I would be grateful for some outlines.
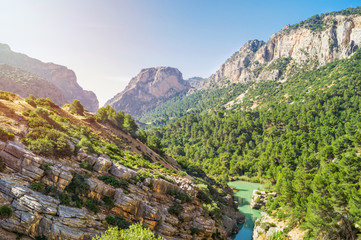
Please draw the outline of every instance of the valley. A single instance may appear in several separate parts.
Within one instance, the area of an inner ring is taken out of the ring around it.
[[[9,232],[9,239],[25,237],[38,240],[51,239],[76,239],[105,240],[109,239],[224,240],[336,239],[357,240],[361,235],[361,29],[361,6],[313,16],[296,24],[285,26],[266,41],[250,40],[224,62],[216,72],[207,78],[195,77],[184,79],[180,69],[165,66],[144,68],[132,78],[126,88],[112,97],[101,108],[94,93],[83,89],[78,83],[75,73],[67,67],[41,61],[13,51],[4,43],[0,47],[0,232]]]

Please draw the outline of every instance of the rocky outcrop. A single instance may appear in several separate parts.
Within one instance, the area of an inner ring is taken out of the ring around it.
[[[330,15],[326,15],[322,20],[322,29],[317,31],[301,26],[295,28],[290,26],[286,26],[279,32],[273,35],[267,43],[256,40],[247,42],[244,46],[223,64],[218,71],[209,78],[201,87],[204,88],[215,86],[226,86],[230,83],[267,80],[277,80],[286,77],[297,69],[307,67],[311,68],[321,66],[340,58],[345,58],[351,55],[358,49],[361,42],[361,16],[357,15],[346,16],[338,15],[334,16]]]
[[[274,219],[267,214],[263,212],[261,213],[262,217],[256,220],[254,229],[253,230],[252,240],[269,239],[271,239],[273,235],[277,233],[278,232],[282,232],[285,227],[285,226],[276,225]]]
[[[121,92],[116,95],[105,104],[109,105],[118,110],[122,110],[127,113],[129,113],[134,117],[138,117],[148,110],[152,109],[161,103],[171,98],[188,91],[191,87],[188,82],[183,80],[181,72],[177,69],[169,67],[159,67],[153,68],[143,69],[136,77],[132,78],[127,87]]]
[[[257,190],[254,190],[252,196],[251,195],[251,200],[250,207],[253,209],[260,209],[261,207],[266,205],[267,200],[271,197],[271,198],[275,198],[277,194],[274,192],[269,192]]]
[[[13,52],[8,45],[4,44],[0,44],[0,63],[7,64],[12,66],[17,67],[42,77],[46,79],[60,89],[67,103],[71,103],[74,99],[78,99],[89,111],[95,112],[99,106],[99,104],[96,96],[93,92],[89,91],[83,90],[81,86],[77,83],[77,79],[75,73],[71,70],[63,66],[52,63],[45,63],[20,53]],[[57,101],[57,99],[53,99],[56,103],[61,105],[63,103]],[[33,92],[34,95],[39,95],[37,92]],[[45,89],[50,92],[52,89]]]
[[[105,231],[108,227],[105,221],[107,215],[118,215],[130,222],[140,222],[165,238],[171,240],[191,239],[198,240],[211,238],[213,234],[217,234],[223,239],[238,231],[237,223],[241,222],[245,217],[236,210],[233,199],[229,194],[224,199],[225,204],[222,206],[220,218],[213,218],[202,208],[202,203],[194,197],[199,190],[195,184],[187,178],[175,176],[167,176],[168,180],[149,177],[139,181],[131,180],[139,175],[138,171],[143,169],[131,169],[121,164],[111,162],[106,154],[100,156],[88,154],[81,150],[72,157],[64,159],[49,159],[35,155],[20,144],[15,142],[0,142],[0,157],[7,167],[6,173],[0,173],[0,199],[1,205],[8,205],[13,209],[12,217],[0,219],[0,227],[6,230],[25,234],[34,238],[38,236],[45,236],[49,239],[89,239]],[[47,186],[56,188],[61,194],[77,174],[88,175],[85,181],[89,186],[90,190],[89,196],[101,201],[105,195],[114,200],[114,207],[110,209],[102,209],[100,213],[96,214],[84,208],[75,208],[62,205],[56,197],[33,191],[30,187],[32,182],[42,182]],[[130,184],[126,187],[113,187],[98,179],[98,176],[111,175]],[[172,191],[193,196],[191,201],[183,202],[168,193]],[[167,211],[175,204],[181,204],[184,209],[180,212],[179,216],[172,215]],[[82,162],[86,162],[93,168],[91,172],[80,167]],[[198,229],[196,235],[192,235],[193,229]]]
[[[0,90],[15,93],[25,98],[32,94],[37,98],[51,98],[56,104],[61,105],[65,105],[66,101],[63,94],[60,89],[46,79],[39,76],[15,67],[10,66],[5,64],[0,64]]]

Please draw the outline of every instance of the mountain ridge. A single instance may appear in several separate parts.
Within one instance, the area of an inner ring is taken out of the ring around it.
[[[90,91],[85,90],[77,83],[77,79],[75,73],[71,70],[64,66],[59,65],[52,63],[45,63],[37,59],[33,58],[21,53],[13,52],[8,44],[0,44],[0,63],[7,64],[22,69],[31,73],[36,74],[46,79],[53,84],[59,88],[62,92],[64,96],[67,103],[71,103],[75,99],[80,100],[85,107],[90,111],[94,112],[98,109],[99,105],[98,99],[94,93]]]

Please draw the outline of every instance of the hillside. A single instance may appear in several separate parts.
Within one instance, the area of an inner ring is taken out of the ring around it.
[[[98,109],[99,105],[96,95],[93,92],[85,90],[77,83],[77,79],[75,73],[71,70],[63,66],[52,63],[45,63],[33,58],[29,57],[24,54],[13,52],[8,45],[4,44],[0,44],[0,63],[6,64],[12,66],[22,69],[42,77],[46,79],[53,84],[59,88],[64,96],[67,103],[71,103],[75,99],[79,99],[89,111],[94,112]]]
[[[187,92],[191,87],[189,83],[183,80],[182,73],[177,69],[169,67],[159,67],[153,68],[143,69],[136,77],[132,78],[126,88],[121,92],[117,94],[105,104],[113,107],[117,110],[121,110],[135,117],[138,117],[162,103],[170,99]]]
[[[248,86],[254,82],[271,80],[285,82],[299,71],[316,69],[334,61],[350,57],[358,49],[361,42],[361,8],[352,8],[336,12],[318,15],[294,25],[287,25],[282,30],[275,34],[266,42],[255,40],[250,41],[245,44],[224,63],[217,72],[201,83],[197,90],[170,100],[143,114],[139,119],[143,123],[148,123],[147,128],[162,126],[174,121],[187,114],[203,112],[216,111],[223,109],[237,109],[236,105],[252,98],[243,98]]]
[[[194,177],[187,175],[175,161],[164,153],[158,154],[133,136],[136,136],[134,121],[129,114],[123,115],[119,111],[113,120],[113,108],[101,108],[96,115],[87,113],[77,101],[61,109],[49,99],[31,98],[24,99],[12,93],[0,91],[0,232],[9,231],[39,239],[90,239],[94,236],[103,232],[110,226],[117,226],[121,228],[128,228],[130,224],[140,222],[151,230],[167,239],[224,239],[238,231],[237,223],[242,222],[242,215],[236,210],[231,189],[224,187],[206,176]]]
[[[66,101],[60,89],[58,88],[47,80],[39,76],[15,67],[10,66],[5,64],[0,64],[0,90],[10,92],[16,93],[22,97],[27,97],[32,94],[39,98],[49,98],[53,99],[55,103],[62,106],[66,103]]]
[[[361,232],[360,225],[361,182],[359,176],[361,168],[360,148],[361,90],[361,50],[358,50],[351,58],[335,61],[315,70],[297,72],[285,82],[265,81],[252,83],[244,97],[244,101],[236,105],[233,110],[188,115],[167,126],[153,130],[153,134],[159,137],[163,146],[187,171],[191,171],[191,167],[199,167],[212,176],[224,181],[244,176],[254,180],[265,180],[274,184],[268,189],[277,192],[277,198],[267,203],[265,211],[277,218],[287,222],[284,235],[296,226],[308,230],[307,237],[311,239],[356,239],[356,235]]]

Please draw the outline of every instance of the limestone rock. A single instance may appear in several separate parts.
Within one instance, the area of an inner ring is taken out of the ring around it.
[[[138,172],[135,171],[120,164],[116,163],[114,164],[113,164],[110,170],[110,172],[112,175],[121,179],[129,179],[138,175]]]
[[[96,161],[94,166],[94,170],[100,173],[107,172],[108,172],[111,166],[112,166],[112,162],[108,159],[103,157],[99,157]]]
[[[169,67],[159,67],[153,68],[143,69],[136,77],[132,78],[127,87],[121,92],[116,95],[104,104],[111,106],[117,110],[122,110],[125,112],[129,113],[134,117],[138,117],[143,113],[155,107],[159,104],[173,97],[186,92],[191,88],[189,82],[183,80],[182,73],[177,69]]]
[[[250,207],[254,209],[260,209],[263,205],[264,207],[269,197],[273,197],[272,198],[276,197],[276,193],[263,191],[258,190],[254,190],[252,196],[251,195],[251,200]]]

